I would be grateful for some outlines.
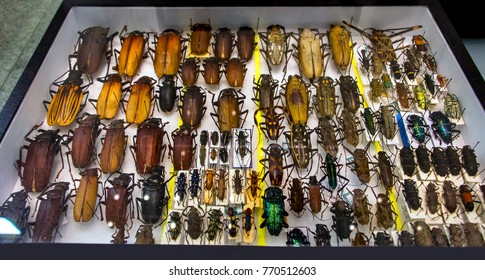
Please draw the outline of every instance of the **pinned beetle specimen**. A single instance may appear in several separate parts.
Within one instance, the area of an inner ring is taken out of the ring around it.
[[[153,236],[153,227],[150,225],[145,225],[141,224],[136,233],[135,240],[135,244],[154,244],[155,242],[155,240]]]
[[[316,94],[316,107],[320,117],[325,118],[333,118],[336,113],[337,102],[336,104],[335,85],[334,81],[331,77],[325,76],[326,77],[321,77],[317,79]]]
[[[394,114],[395,108],[391,105],[387,105],[389,106],[380,106],[380,119],[379,117],[380,131],[381,133],[386,139],[391,140],[395,137],[398,131],[397,129],[397,125],[396,120]]]
[[[317,143],[323,146],[325,152],[329,154],[335,158],[337,155],[339,147],[338,142],[336,138],[336,134],[338,131],[337,125],[332,119],[326,118],[319,118],[318,126],[315,130],[318,134],[318,138]]]
[[[36,208],[36,218],[34,223],[34,227],[32,239],[32,242],[54,242],[56,234],[58,234],[58,230],[61,223],[63,214],[67,209],[67,204],[68,198],[65,194],[69,188],[69,182],[58,182],[51,184],[40,193],[37,199]],[[39,201],[41,205],[38,205]]]
[[[351,145],[355,147],[359,144],[360,140],[360,134],[365,130],[363,129],[359,129],[358,126],[359,123],[358,118],[355,117],[354,113],[346,109],[344,109],[341,113],[340,118],[339,116],[338,121],[340,125],[344,135],[344,139]]]
[[[190,244],[199,239],[201,244],[203,239],[202,239],[204,231],[204,223],[203,218],[205,215],[204,211],[199,207],[191,206],[187,206],[182,213],[182,215],[184,218],[183,226],[185,233],[185,237],[188,245]],[[189,242],[189,236],[192,241],[193,242]]]
[[[460,120],[462,116],[464,110],[461,109],[461,106],[456,95],[448,92],[445,97],[444,102],[444,109],[446,116],[450,118],[456,120]]]
[[[128,33],[126,33],[127,29],[127,26],[124,26],[119,36],[121,43],[121,51],[115,50],[115,57],[117,53],[119,56],[117,59],[118,64],[114,67],[118,72],[122,76],[126,75],[126,76],[131,78],[137,74],[138,74],[140,66],[142,61],[147,55],[145,48],[147,43],[149,39],[149,33],[136,30]]]
[[[270,110],[277,107],[277,103],[280,99],[281,96],[277,93],[278,85],[279,81],[274,79],[270,74],[261,74],[258,79],[253,81],[254,86],[253,88],[254,98],[251,100],[259,107],[258,110],[262,110],[266,109]]]
[[[195,157],[196,148],[195,139],[197,135],[195,131],[193,134],[188,126],[183,125],[178,129],[174,130],[171,134],[173,142],[173,147],[170,146],[170,150],[173,152],[172,159],[173,165],[175,171],[183,170],[187,170],[192,167]]]
[[[363,233],[358,231],[357,233],[356,231],[354,238],[351,243],[353,244],[351,245],[355,247],[364,246],[368,246],[369,244],[369,238]]]
[[[390,159],[388,155],[385,151],[379,151],[378,154],[378,161],[377,166],[378,164],[379,177],[381,180],[381,182],[388,192],[394,185],[395,179],[397,177],[393,172],[394,167],[391,163]]]
[[[224,169],[225,168],[220,168],[217,173],[215,179],[216,183],[216,187],[215,192],[216,196],[219,201],[224,201],[226,198],[228,190],[228,183],[229,179],[228,170]]]
[[[349,183],[349,179],[339,174],[340,170],[342,169],[343,165],[338,163],[338,159],[334,158],[328,153],[325,157],[325,161],[321,163],[320,168],[323,171],[324,175],[320,181],[321,182],[327,178],[328,178],[328,186],[329,186],[328,190],[332,192],[336,189],[339,183],[343,184],[339,189],[339,191],[343,189]],[[321,162],[324,159],[320,156]]]
[[[448,228],[450,235],[450,242],[452,247],[464,247],[465,245],[465,238],[464,236],[462,227],[458,224],[450,224],[448,227]]]
[[[213,57],[208,58],[204,59],[203,64],[203,69],[204,67],[202,74],[206,83],[206,84],[213,85],[219,84],[219,82],[222,76],[222,64],[219,58]]]
[[[30,207],[26,200],[29,198],[28,193],[25,189],[15,192],[11,193],[10,195],[0,207],[0,217],[4,218],[8,220],[16,226],[20,231],[20,237],[24,234],[28,228],[28,222],[30,211]],[[12,243],[17,243],[23,241],[16,238]]]
[[[425,143],[431,137],[429,133],[428,134],[429,127],[426,123],[423,117],[420,116],[415,114],[410,114],[406,119],[408,123],[407,127],[411,133],[412,137],[421,144]]]
[[[187,58],[180,66],[180,74],[182,82],[184,86],[192,86],[196,84],[200,70],[199,67],[199,60],[195,58]]]
[[[413,45],[416,50],[420,52],[424,52],[425,53],[429,51],[429,44],[425,38],[421,35],[413,35],[412,39]]]
[[[449,172],[449,166],[447,158],[446,150],[440,147],[434,147],[431,153],[431,158],[434,169],[438,175],[444,177],[448,176]]]
[[[79,183],[79,186],[74,189],[71,193],[74,191],[76,193],[68,195],[70,199],[73,195],[75,197],[73,213],[74,220],[77,222],[88,222],[93,216],[98,206],[97,202],[97,198],[101,197],[98,193],[98,189],[100,184],[99,180],[101,176],[101,171],[97,168],[91,168],[80,174],[82,176]],[[102,212],[101,213],[101,220],[103,219]]]
[[[431,214],[436,214],[440,208],[441,206],[439,199],[437,190],[437,186],[432,182],[431,182],[427,185],[426,190],[426,200],[427,208]]]
[[[237,213],[235,208],[233,207],[229,207],[227,212],[228,218],[226,221],[226,231],[227,231],[230,238],[236,238],[238,235],[240,226],[238,224],[240,219],[237,217]]]
[[[243,172],[239,169],[235,169],[237,170],[234,170],[234,174],[232,177],[232,183],[234,195],[237,198],[235,199],[240,199],[243,191],[244,183],[244,177],[241,173]]]
[[[284,200],[287,198],[283,194],[282,190],[278,187],[270,187],[266,188],[264,196],[262,197],[264,202],[264,211],[262,215],[263,222],[260,224],[260,228],[267,227],[270,235],[278,237],[283,227],[288,228],[288,224],[285,217],[289,215],[288,214],[285,209]]]
[[[476,223],[465,222],[463,225],[466,239],[467,246],[470,247],[485,247],[485,242],[483,236],[480,231],[479,229],[479,225],[480,224]]]
[[[341,75],[338,82],[343,102],[344,108],[354,114],[355,114],[360,107],[363,102],[361,102],[361,96],[358,88],[357,83],[352,76],[346,75]]]
[[[146,76],[142,76],[132,85],[129,98],[127,102],[126,111],[126,121],[129,123],[133,123],[140,124],[150,117],[152,113],[151,104],[152,103],[154,86],[156,82],[153,78]]]
[[[230,58],[224,65],[225,69],[224,71],[228,84],[232,87],[242,87],[243,85],[247,69],[245,60],[243,60],[239,58]]]
[[[290,211],[292,211],[297,217],[301,217],[303,213],[305,208],[304,207],[306,199],[304,189],[302,186],[302,183],[299,178],[293,178],[290,185],[288,189],[288,203],[290,207]]]
[[[395,216],[397,216],[397,214],[393,209],[393,207],[389,198],[386,194],[381,193],[377,195],[376,211],[377,225],[386,229],[393,227],[395,223]]]
[[[61,150],[61,146],[62,137],[59,133],[60,129],[54,130],[48,130],[38,129],[41,124],[34,126],[26,135],[24,139],[31,144],[21,146],[19,153],[19,159],[14,163],[21,181],[21,184],[27,192],[41,192],[46,188],[50,181],[53,164],[55,156],[60,153],[62,163],[62,167],[57,176],[58,176],[64,167]],[[29,136],[34,130],[38,131],[37,135],[34,139],[30,139]],[[24,162],[22,162],[22,150],[27,150],[27,154]]]
[[[221,210],[217,209],[212,209],[207,212],[207,230],[205,231],[205,235],[209,243],[212,242],[218,244],[222,243],[221,242],[223,230],[224,229],[223,216],[224,215]]]
[[[92,75],[98,71],[101,65],[102,59],[104,58],[109,61],[112,55],[112,40],[119,32],[115,32],[108,36],[109,32],[109,28],[105,28],[100,26],[92,26],[79,33],[79,37],[75,46],[75,52],[69,57],[75,57],[77,66],[80,71],[89,75]],[[111,43],[110,50],[107,45]]]
[[[453,213],[456,211],[457,207],[457,190],[453,183],[449,180],[445,180],[443,183],[443,190],[442,195],[444,204],[449,213]]]
[[[316,149],[312,149],[311,142],[311,135],[313,131],[304,125],[299,123],[295,125],[291,125],[291,129],[290,132],[285,132],[285,134],[288,144],[289,149],[294,162],[295,166],[301,169],[308,169],[309,164],[311,171],[313,164],[312,157],[319,151]]]
[[[260,32],[259,35],[262,43],[261,53],[266,62],[268,66],[269,71],[272,72],[272,68],[271,65],[280,65],[285,58],[285,65],[283,69],[284,74],[283,77],[286,76],[286,68],[288,61],[288,57],[293,52],[289,48],[289,41],[291,34],[286,32],[285,28],[279,24],[268,25],[266,33]]]
[[[221,60],[227,60],[231,57],[231,53],[232,53],[235,46],[234,42],[235,38],[235,34],[227,27],[219,28],[213,35],[214,41],[212,44],[214,55],[217,58]]]
[[[259,162],[267,169],[260,181],[264,181],[267,175],[269,174],[271,185],[276,186],[281,186],[283,182],[283,170],[292,166],[288,165],[283,167],[283,163],[286,159],[287,151],[283,150],[282,146],[276,143],[272,143],[266,148],[261,148],[264,153],[265,153],[266,157]],[[268,162],[268,167],[263,163]]]
[[[288,82],[282,86],[283,91],[282,95],[285,99],[286,110],[288,121],[292,124],[306,124],[308,120],[309,110],[310,95],[309,86],[302,80],[300,76],[296,75],[290,75],[288,78]]]
[[[203,203],[207,205],[211,205],[212,204],[214,200],[215,188],[214,182],[216,171],[212,169],[207,169],[205,172],[205,177],[203,193]]]
[[[49,92],[52,99],[50,102],[46,101],[42,101],[47,110],[47,124],[51,126],[59,125],[62,126],[66,126],[72,123],[78,114],[85,106],[85,101],[82,105],[83,96],[86,95],[86,101],[90,92],[86,89],[93,83],[91,82],[83,86],[82,72],[79,70],[71,69],[67,71],[67,78],[61,81],[61,80],[65,74],[62,75],[51,84]],[[50,106],[47,108],[47,103]]]
[[[398,233],[399,238],[398,241],[400,246],[403,247],[412,247],[416,246],[414,238],[414,235],[409,232],[410,231],[402,230],[399,235]]]
[[[405,146],[399,152],[400,161],[403,172],[406,176],[410,177],[414,175],[416,171],[416,168],[417,164],[416,164],[413,150],[409,147]]]
[[[247,116],[248,110],[243,111],[244,100],[246,97],[241,91],[237,91],[232,88],[227,88],[222,90],[216,100],[214,94],[212,98],[212,103],[215,113],[211,113],[212,118],[221,132],[228,131],[226,132],[231,132],[233,128],[240,128],[244,123]]]
[[[456,124],[451,122],[447,116],[440,111],[434,111],[428,116],[434,122],[431,126],[436,137],[441,141],[447,144],[451,144],[453,140],[459,137],[460,131],[456,129],[455,130]]]
[[[163,166],[158,165],[153,168],[149,177],[138,181],[138,187],[141,188],[141,197],[136,198],[137,213],[138,217],[144,224],[151,225],[156,225],[161,221],[163,224],[164,218],[162,221],[163,214],[168,212],[168,202],[170,198],[170,194],[168,192],[168,182],[175,176],[172,176],[165,181],[166,172]],[[141,213],[141,220],[140,217],[140,211]]]
[[[402,109],[409,109],[410,107],[410,99],[411,93],[408,86],[401,82],[396,82],[396,92],[398,96],[399,103]]]
[[[416,85],[412,86],[415,101],[420,109],[425,111],[429,110],[430,103],[430,99],[424,87],[420,84],[418,85]]]
[[[110,175],[106,180],[104,184],[104,199],[101,204],[105,205],[105,211],[106,221],[109,227],[120,229],[124,228],[128,221],[133,216],[132,193],[135,185],[134,182],[134,175],[132,172],[131,174],[115,172]],[[114,174],[118,174],[118,178],[110,179]],[[108,187],[105,183],[109,182],[113,187]],[[130,211],[127,209],[130,205]]]
[[[423,221],[415,221],[412,225],[412,226],[414,230],[414,235],[416,246],[424,247],[428,247],[433,246],[433,240],[431,230],[429,226]]]
[[[348,205],[346,201],[340,199],[334,202],[332,207],[330,210],[333,214],[332,218],[333,222],[332,228],[337,234],[338,239],[342,240],[350,238],[350,235],[355,226],[354,221],[354,217],[352,208]]]
[[[477,156],[476,156],[474,148],[468,145],[464,145],[461,150],[462,162],[463,167],[469,176],[476,176],[478,172],[478,168],[480,164],[477,161]]]
[[[450,247],[448,239],[445,233],[442,229],[438,227],[434,227],[431,231],[433,239],[433,245],[436,247]]]
[[[178,239],[182,231],[182,214],[183,213],[175,211],[171,211],[168,217],[167,224],[167,228],[166,236],[169,243]]]
[[[108,173],[112,173],[119,170],[121,167],[124,159],[126,144],[127,146],[128,137],[125,133],[125,129],[131,124],[128,124],[125,128],[123,120],[114,120],[107,126],[103,129],[106,130],[105,137],[101,139],[102,144],[102,149],[99,155],[100,161],[100,168],[104,174]]]
[[[305,189],[308,193],[308,199],[307,201],[310,206],[310,210],[315,217],[318,213],[322,212],[322,204],[329,204],[324,200],[323,191],[323,190],[319,182],[317,181],[316,176],[312,175],[314,176],[310,176],[308,187],[305,187]]]
[[[354,216],[360,224],[365,225],[369,224],[370,220],[370,209],[372,205],[370,204],[368,199],[363,190],[359,189],[355,189],[353,190],[352,201],[352,205],[354,213]]]
[[[286,245],[289,246],[294,246],[298,247],[303,246],[310,246],[310,242],[308,241],[308,237],[304,234],[302,230],[298,228],[294,228],[287,232],[287,240]]]
[[[95,147],[96,145],[96,140],[102,130],[98,128],[101,123],[100,121],[99,115],[93,115],[86,113],[75,121],[80,125],[74,130],[69,130],[66,141],[63,142],[69,149],[68,143],[72,142],[72,149],[65,154],[70,154],[72,157],[73,166],[77,168],[85,168],[89,166],[92,162],[95,157],[96,153]]]
[[[172,29],[165,29],[161,34],[155,35],[153,43],[155,46],[155,50],[150,49],[150,54],[154,53],[154,56],[152,56],[155,72],[159,79],[165,76],[173,76],[177,74],[183,53],[185,49],[183,45],[184,40],[181,33]]]
[[[322,76],[324,68],[324,51],[323,47],[322,38],[326,34],[321,34],[318,29],[300,28],[298,30],[298,38],[294,38],[298,41],[298,46],[293,45],[294,51],[297,53],[293,55],[299,64],[300,70],[312,83],[318,77]]]
[[[176,84],[174,75],[165,75],[163,80],[162,85],[157,85],[158,89],[157,94],[158,92],[158,99],[159,103],[158,104],[163,113],[170,113],[173,109],[178,98],[177,93],[182,87],[177,87]]]
[[[206,110],[205,104],[206,100],[206,93],[201,87],[197,86],[192,86],[184,88],[181,98],[181,104],[178,108],[182,119],[183,124],[190,126],[193,130],[199,127]]]
[[[252,27],[247,26],[243,26],[238,29],[237,34],[236,47],[237,45],[238,54],[239,58],[243,59],[243,60],[247,61],[251,60],[253,56],[254,50],[257,44],[255,41],[255,32]]]
[[[461,173],[462,165],[461,160],[460,162],[459,148],[456,148],[452,146],[447,146],[446,151],[446,158],[448,162],[449,171],[451,175],[456,176],[457,176]]]
[[[402,183],[403,189],[403,194],[408,205],[410,209],[417,211],[421,206],[421,202],[422,200],[420,196],[419,198],[418,188],[416,187],[416,183],[414,180],[410,179],[405,179],[403,185]]]
[[[377,123],[376,119],[378,115],[377,114],[376,112],[372,111],[373,110],[369,107],[365,107],[363,114],[361,111],[361,116],[363,120],[368,133],[371,137],[376,135],[377,129]]]
[[[98,79],[96,80],[104,84],[103,85],[97,100],[89,99],[89,101],[93,104],[100,119],[111,119],[115,117],[118,111],[119,106],[120,108],[125,109],[120,105],[120,101],[122,100],[122,94],[128,90],[128,89],[125,85],[129,84],[129,81],[123,82],[121,77],[118,73],[114,73]],[[94,106],[94,101],[96,101],[96,105]]]
[[[426,147],[425,145],[421,144],[415,149],[415,150],[417,162],[420,169],[422,173],[427,173],[430,171],[431,167],[430,152]]]
[[[474,209],[474,205],[475,201],[474,200],[474,196],[471,189],[466,184],[462,184],[459,188],[460,197],[464,207],[467,212],[472,212]]]
[[[190,51],[189,56],[198,56],[196,57],[205,56],[209,56],[209,49],[210,41],[212,34],[211,35],[212,28],[209,24],[197,23],[194,25],[191,24],[190,28],[191,30],[191,34],[188,34],[190,43]]]
[[[134,145],[130,147],[133,157],[135,161],[136,169],[139,174],[148,174],[152,172],[153,167],[158,166],[163,159],[165,152],[166,146],[163,142],[163,138],[168,136],[167,132],[164,129],[167,123],[163,123],[162,119],[158,118],[149,118],[139,125],[137,129],[137,134],[133,138]]]
[[[346,71],[350,63],[352,54],[352,49],[355,44],[351,44],[351,38],[350,33],[344,26],[331,24],[329,30],[327,34],[331,50],[333,60],[339,71]]]
[[[363,149],[357,148],[352,152],[345,147],[352,155],[353,156],[353,160],[352,162],[348,162],[347,164],[351,169],[351,171],[355,172],[358,178],[363,184],[367,184],[369,183],[371,178],[369,164],[369,160],[367,152],[369,145],[368,145]]]
[[[381,247],[390,247],[394,246],[394,243],[390,234],[386,232],[380,231],[376,234],[372,233],[374,240],[374,246]]]
[[[262,191],[259,185],[261,181],[259,177],[259,173],[255,170],[251,170],[249,173],[249,177],[246,178],[247,184],[248,186],[246,190],[246,196],[249,201],[255,203],[256,199],[258,199],[261,192]]]

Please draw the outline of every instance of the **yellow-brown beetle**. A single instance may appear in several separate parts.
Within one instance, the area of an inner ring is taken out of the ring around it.
[[[225,65],[225,74],[227,82],[228,82],[231,87],[242,87],[245,77],[247,69],[246,70],[246,65],[245,60],[244,60],[237,58],[231,58]]]
[[[126,121],[129,123],[135,123],[140,124],[148,118],[151,113],[151,105],[153,97],[153,87],[156,82],[153,78],[147,76],[143,76],[136,81],[133,85],[131,89],[131,94],[130,94],[126,109]]]
[[[198,23],[194,25],[191,25],[191,29],[192,33],[189,35],[190,39],[190,56],[194,56],[201,57],[208,56],[210,55],[209,51],[209,47],[211,36],[212,27],[208,24]]]
[[[324,35],[319,33],[318,29],[299,28],[298,46],[292,45],[296,53],[292,55],[299,61],[300,70],[311,82],[315,79],[323,75],[324,59],[324,52],[322,47],[323,45],[321,39]]]
[[[52,99],[50,102],[46,101],[43,102],[47,110],[47,121],[48,125],[53,126],[57,124],[61,126],[66,126],[72,123],[75,119],[77,115],[86,104],[81,104],[84,95],[88,96],[89,92],[87,89],[92,82],[84,86],[83,85],[82,72],[78,70],[68,70],[68,77],[60,83],[60,80],[64,75],[55,80],[51,85],[50,92]],[[47,108],[47,103],[50,106]],[[58,88],[55,91],[54,88]]]
[[[350,63],[351,59],[352,52],[352,48],[355,44],[351,46],[351,41],[350,32],[344,27],[340,25],[334,25],[332,24],[327,34],[332,54],[332,58],[339,71],[345,71],[348,67]]]
[[[90,168],[80,174],[82,176],[80,180],[79,187],[72,191],[76,193],[69,196],[75,196],[73,215],[75,222],[88,222],[93,216],[97,207],[97,198],[101,196],[98,193],[98,188],[101,183],[99,179],[101,176],[99,168]],[[100,210],[101,214],[101,220],[103,220],[102,212]]]
[[[123,93],[128,89],[123,87],[130,83],[127,81],[123,83],[120,74],[114,73],[101,78],[96,79],[103,84],[102,88],[97,100],[89,99],[90,103],[95,107],[100,119],[111,119],[115,117],[118,111],[119,106],[122,99]],[[96,105],[93,104],[96,102]]]
[[[124,159],[125,154],[125,150],[127,143],[128,137],[125,133],[124,120],[114,120],[104,129],[106,130],[105,137],[101,139],[102,144],[102,149],[99,155],[100,161],[100,169],[104,174],[108,173],[112,173],[120,169]]]
[[[121,76],[125,75],[128,77],[132,77],[138,74],[139,69],[143,58],[147,57],[145,49],[147,40],[149,39],[149,33],[143,32],[136,30],[129,33],[126,33],[127,27],[126,25],[121,32],[119,37],[121,42],[121,51],[115,50],[115,54],[120,54],[117,60],[118,64],[115,68]],[[126,34],[122,34],[125,32]]]
[[[156,35],[153,42],[156,46],[154,51],[154,57],[152,57],[154,65],[155,73],[159,79],[166,75],[173,75],[177,74],[180,62],[181,62],[182,54],[185,49],[182,45],[184,41],[180,33],[172,29],[167,29],[157,36]]]
[[[283,87],[284,91],[283,95],[285,98],[286,107],[286,111],[289,123],[295,125],[299,123],[302,124],[306,124],[308,119],[309,111],[309,86],[304,82],[300,76],[296,75],[290,75],[288,78],[288,82]]]
[[[212,102],[213,108],[216,113],[211,113],[211,116],[221,132],[228,131],[226,132],[231,132],[233,128],[240,128],[244,123],[247,116],[248,110],[242,111],[244,100],[246,97],[241,91],[237,91],[233,88],[226,88],[221,91],[218,97],[218,100],[215,100],[215,95],[213,95]]]

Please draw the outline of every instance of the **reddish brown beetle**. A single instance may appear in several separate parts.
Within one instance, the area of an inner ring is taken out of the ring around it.
[[[64,143],[69,149],[68,143],[72,142],[72,149],[65,154],[67,155],[71,154],[73,166],[77,168],[85,168],[89,166],[92,162],[95,157],[96,153],[96,140],[100,133],[99,125],[101,124],[99,116],[100,115],[85,113],[82,117],[77,119],[76,122],[80,125],[74,130],[69,130],[68,135],[68,139]]]
[[[168,135],[164,128],[167,123],[163,123],[161,118],[149,118],[138,126],[137,133],[133,138],[134,145],[130,147],[133,157],[135,161],[136,169],[139,174],[147,174],[151,173],[154,166],[158,166],[163,159],[166,147],[166,144],[163,144],[163,138],[168,136]]]
[[[174,130],[171,135],[174,147],[170,146],[170,150],[173,152],[172,159],[173,165],[175,171],[184,170],[189,170],[192,166],[195,156],[196,147],[195,140],[197,133],[191,133],[190,127],[186,125],[182,125],[179,129]]]
[[[215,190],[214,187],[214,175],[216,174],[215,170],[211,169],[207,169],[205,173],[205,178],[203,194],[203,200],[204,204],[209,205],[213,203]]]
[[[91,168],[81,173],[81,177],[80,182],[78,187],[71,191],[69,198],[75,197],[73,213],[73,217],[76,222],[88,222],[93,216],[97,207],[97,198],[101,196],[98,195],[98,188],[101,183],[99,179],[101,176],[100,170],[97,168]],[[101,220],[103,220],[102,211],[101,213]],[[71,194],[74,192],[76,194]]]
[[[231,32],[229,28],[224,27],[217,30],[214,35],[214,41],[212,45],[213,47],[214,56],[222,60],[227,60],[230,58],[235,46],[234,42],[235,34]]]
[[[193,129],[197,129],[200,125],[202,119],[206,111],[206,107],[204,106],[206,101],[206,93],[201,87],[195,86],[190,86],[184,89],[183,94],[181,97],[181,103],[182,103],[179,107],[179,112],[181,116],[183,123],[189,125]]]
[[[281,186],[283,182],[283,170],[292,166],[288,165],[283,167],[283,162],[288,151],[283,150],[282,146],[275,143],[271,143],[267,149],[262,148],[262,150],[266,155],[266,157],[260,161],[264,166],[267,170],[260,181],[264,181],[267,175],[269,174],[270,180],[272,186]],[[263,163],[267,161],[269,166],[267,166]]]
[[[115,172],[107,178],[104,184],[104,200],[101,204],[105,205],[105,214],[107,223],[110,228],[116,227],[114,228],[121,229],[126,225],[129,218],[134,216],[134,211],[132,203],[132,194],[135,184],[130,185],[130,183],[134,182],[134,175],[132,172],[131,174]],[[107,187],[105,183],[109,182],[114,187]],[[119,176],[113,179],[109,179],[115,174],[119,174]],[[128,212],[128,206],[130,206],[130,212]]]
[[[138,72],[141,64],[142,59],[147,56],[145,49],[146,47],[146,43],[149,39],[149,34],[146,32],[142,32],[137,30],[127,33],[127,26],[124,26],[123,30],[120,32],[121,50],[115,50],[115,55],[119,54],[118,60],[118,64],[115,68],[121,76],[126,75],[127,77],[131,77],[135,76]]]
[[[206,59],[203,61],[203,66],[204,70],[203,70],[202,74],[207,85],[208,84],[219,84],[222,74],[222,70],[221,72],[222,65],[220,59],[215,57],[211,57]]]
[[[104,129],[106,130],[105,137],[101,139],[102,144],[102,149],[99,155],[100,161],[100,168],[103,173],[112,173],[120,169],[124,159],[126,145],[127,145],[128,136],[125,133],[125,129],[129,126],[128,124],[125,128],[123,120],[114,120]]]
[[[242,87],[245,77],[247,69],[246,68],[246,64],[244,60],[237,58],[233,58],[229,59],[225,64],[225,74],[227,81],[231,87]]]
[[[178,32],[172,29],[166,29],[159,35],[154,37],[155,50],[151,49],[149,50],[154,53],[154,57],[152,57],[154,65],[155,73],[159,79],[166,75],[176,75],[181,61],[182,55],[185,49],[182,45],[184,41],[180,32]]]
[[[67,209],[67,200],[66,193],[69,188],[69,182],[59,182],[50,184],[38,197],[37,203],[40,203],[34,225],[32,241],[35,242],[53,242],[58,231],[58,229],[61,223],[62,215]]]
[[[214,94],[212,98],[212,103],[214,110],[218,113],[211,113],[211,116],[221,132],[228,131],[226,132],[231,132],[233,128],[240,128],[244,123],[247,116],[248,110],[242,111],[242,108],[244,104],[244,100],[246,97],[241,91],[237,91],[232,88],[222,89],[216,102]]]
[[[322,210],[322,203],[326,203],[324,199],[323,198],[323,192],[322,194],[323,189],[317,180],[316,176],[310,176],[309,186],[305,188],[307,189],[309,194],[309,198],[308,202],[310,206],[311,212],[315,215],[321,212]]]
[[[199,71],[199,60],[195,58],[188,58],[181,64],[180,69],[180,75],[184,86],[190,86],[195,85],[198,79]]]
[[[208,24],[198,23],[194,25],[191,25],[191,29],[192,33],[189,35],[190,39],[190,55],[195,56],[209,56],[209,47],[211,36],[212,27]]]
[[[47,186],[50,180],[54,159],[57,154],[62,150],[60,145],[62,138],[59,134],[60,129],[54,130],[48,130],[38,129],[41,124],[35,126],[25,135],[25,140],[31,144],[20,147],[19,158],[15,164],[23,187],[29,192],[42,192]],[[35,129],[40,133],[33,139],[28,138],[29,136]],[[24,162],[22,162],[22,151],[23,149],[27,150],[27,155]],[[61,152],[61,157],[62,167],[57,176],[62,171],[64,164]]]
[[[242,59],[246,60],[247,61],[251,60],[253,56],[254,50],[257,44],[255,41],[255,32],[252,27],[246,26],[244,26],[239,28],[237,32],[237,39],[236,43],[238,51],[238,56]]]

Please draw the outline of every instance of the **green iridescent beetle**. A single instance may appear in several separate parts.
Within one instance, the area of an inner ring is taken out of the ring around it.
[[[285,216],[288,216],[288,213],[285,209],[284,202],[286,198],[283,194],[282,190],[278,187],[271,187],[267,188],[263,197],[264,203],[264,211],[261,217],[265,220],[261,223],[260,228],[267,227],[270,235],[278,237],[283,227],[288,228],[288,224],[285,220]]]

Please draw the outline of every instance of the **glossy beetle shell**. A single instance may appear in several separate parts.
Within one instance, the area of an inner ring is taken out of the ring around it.
[[[164,128],[165,124],[163,124],[161,119],[155,118],[150,118],[140,124],[137,130],[135,152],[136,161],[135,163],[137,172],[140,174],[148,174],[152,172],[153,167],[158,166],[162,158],[162,150],[164,146],[163,142],[163,138],[165,134]]]
[[[173,75],[177,74],[177,73],[182,56],[182,37],[180,33],[174,30],[168,29],[164,31],[158,36],[156,42],[155,54],[153,64],[154,62],[154,66],[155,72],[158,78],[161,78],[165,75]]]
[[[108,36],[109,28],[105,28],[100,26],[94,26],[86,29],[80,33],[79,41],[79,46],[77,50],[77,65],[79,70],[83,72],[91,75],[98,71],[100,67],[102,60],[106,58],[107,45],[108,41]]]
[[[87,169],[81,178],[79,186],[77,189],[75,198],[74,202],[73,217],[76,222],[86,222],[90,221],[94,214],[96,208],[96,204],[98,193],[98,169]]]
[[[121,76],[125,75],[129,77],[133,77],[138,73],[142,60],[145,55],[145,48],[147,37],[145,33],[138,31],[133,31],[133,32],[126,34],[123,40],[120,52],[118,59],[118,72]]]
[[[118,111],[119,105],[122,98],[122,80],[120,74],[110,74],[104,79],[102,88],[97,100],[96,107],[97,113],[101,119],[110,119],[114,118]]]
[[[107,127],[101,152],[99,156],[100,158],[100,168],[103,173],[112,173],[120,169],[124,159],[126,144],[125,129],[123,125],[124,124],[123,120],[115,120]]]
[[[153,92],[153,88],[154,80],[147,76],[143,76],[136,81],[132,87],[127,106],[126,111],[126,121],[129,123],[133,123],[140,124],[148,118],[151,112],[151,107]]]
[[[246,65],[244,61],[238,58],[232,58],[226,63],[225,68],[225,73],[227,81],[231,87],[242,87],[246,73]]]

